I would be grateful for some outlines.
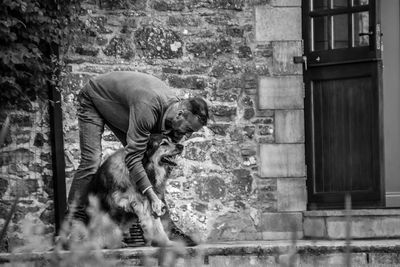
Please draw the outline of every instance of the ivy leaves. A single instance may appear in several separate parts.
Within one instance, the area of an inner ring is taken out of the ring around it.
[[[46,98],[49,83],[55,84],[54,78],[57,78],[55,74],[60,70],[60,63],[57,59],[58,49],[67,45],[69,39],[74,37],[74,24],[77,19],[80,8],[79,0],[0,0],[1,7],[0,12],[0,100],[1,108],[8,104],[14,105],[23,104],[37,98]]]

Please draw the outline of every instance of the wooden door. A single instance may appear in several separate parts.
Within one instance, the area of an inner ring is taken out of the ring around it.
[[[350,193],[354,207],[376,207],[384,204],[382,123],[381,48],[381,35],[378,13],[379,3],[375,0],[303,0],[304,73],[306,95],[305,102],[307,184],[309,208],[343,208],[345,194]]]

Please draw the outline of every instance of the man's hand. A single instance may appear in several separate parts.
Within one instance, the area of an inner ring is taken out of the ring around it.
[[[165,204],[157,197],[157,199],[152,200],[151,203],[152,209],[154,214],[158,217],[160,217],[165,214],[166,210]]]
[[[155,193],[153,189],[154,188],[149,188],[145,193],[149,200],[151,204],[152,210],[154,214],[154,215],[159,217],[165,214],[166,210],[165,204],[161,201]]]

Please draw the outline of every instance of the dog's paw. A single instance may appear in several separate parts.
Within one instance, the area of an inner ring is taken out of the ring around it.
[[[128,248],[129,247],[128,244],[122,241],[120,244],[120,248]]]

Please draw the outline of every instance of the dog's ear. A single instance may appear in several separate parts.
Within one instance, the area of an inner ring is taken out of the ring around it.
[[[147,146],[146,157],[150,158],[153,155],[160,145],[161,142],[163,138],[163,135],[159,134],[152,134],[151,136],[150,134],[149,140]]]

